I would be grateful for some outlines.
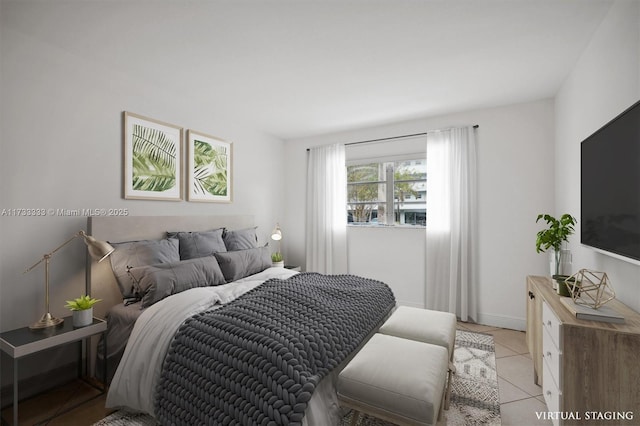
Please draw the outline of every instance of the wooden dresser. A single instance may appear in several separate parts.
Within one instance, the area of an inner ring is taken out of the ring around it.
[[[595,321],[579,320],[560,302],[560,297],[552,287],[551,277],[529,276],[526,281],[527,293],[527,323],[526,336],[528,348],[533,358],[535,383],[541,385],[548,410],[547,417],[553,420],[554,425],[640,425],[640,314],[615,299],[606,304],[625,317],[625,323],[620,324]]]

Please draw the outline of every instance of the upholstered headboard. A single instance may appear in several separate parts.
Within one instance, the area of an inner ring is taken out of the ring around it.
[[[222,216],[134,216],[112,217],[88,217],[87,233],[97,239],[110,242],[116,242],[133,241],[166,238],[166,231],[204,231],[224,227],[231,229],[240,229],[254,226],[254,217],[250,215],[226,215]],[[94,261],[88,255],[87,276],[87,292],[93,297],[103,300],[94,306],[94,316],[104,318],[111,307],[122,302],[122,297],[108,259],[98,263]]]

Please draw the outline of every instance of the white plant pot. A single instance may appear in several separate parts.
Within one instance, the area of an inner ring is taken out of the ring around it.
[[[284,261],[279,261],[281,262],[272,262],[272,267],[284,267]]]
[[[93,307],[85,310],[73,311],[72,318],[74,327],[83,327],[92,324],[93,320]]]

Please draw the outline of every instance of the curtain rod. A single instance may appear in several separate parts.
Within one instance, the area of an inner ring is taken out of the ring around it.
[[[441,129],[431,130],[426,132],[411,134],[396,136],[384,138],[368,140],[355,142],[345,143],[345,146],[360,144],[367,143],[377,142],[381,141],[398,139],[402,138],[418,136],[426,135],[430,133],[433,133],[453,129],[451,128],[447,128],[445,129]],[[479,128],[478,124],[472,126],[475,129]]]
[[[410,137],[427,135],[427,134],[453,129],[451,128],[447,128],[443,129],[438,129],[420,133],[410,134],[390,137],[375,139],[361,141],[346,143],[343,145],[347,146],[360,144],[378,142],[397,139]],[[472,126],[475,129],[479,128],[478,124]],[[309,148],[306,149],[309,151]]]

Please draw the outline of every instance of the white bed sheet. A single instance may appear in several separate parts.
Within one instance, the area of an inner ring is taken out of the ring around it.
[[[121,407],[154,415],[154,389],[160,377],[162,364],[173,337],[181,324],[190,317],[200,312],[220,307],[272,278],[287,279],[298,272],[283,268],[269,268],[264,271],[229,284],[219,286],[195,288],[171,296],[147,308],[137,320],[122,358],[110,386],[105,407],[112,408]]]

